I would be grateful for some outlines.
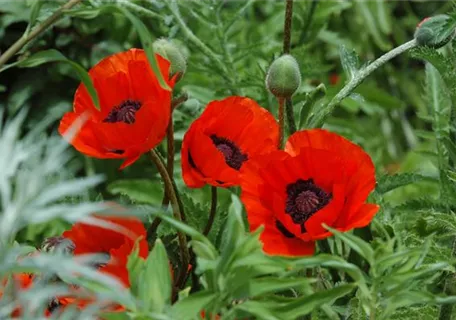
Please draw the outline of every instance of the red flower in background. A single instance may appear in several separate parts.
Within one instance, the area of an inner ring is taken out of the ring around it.
[[[208,184],[215,186],[227,187],[239,184],[239,170],[252,157],[276,150],[278,142],[278,126],[273,116],[254,101],[248,98],[232,96],[223,100],[210,102],[200,117],[194,121],[185,135],[182,146],[182,166],[183,178],[187,186],[197,188]]]
[[[97,266],[100,271],[108,273],[122,282],[126,287],[130,286],[127,267],[127,258],[134,249],[135,242],[141,237],[138,243],[140,257],[146,258],[148,254],[148,244],[146,240],[146,230],[143,224],[139,219],[132,217],[126,218],[97,216],[98,219],[115,225],[119,230],[103,228],[102,227],[88,224],[82,222],[74,224],[71,229],[63,233],[64,237],[71,240],[75,244],[74,255],[89,254],[107,254],[105,263],[101,263]]]
[[[75,93],[74,104],[74,111],[64,114],[59,127],[59,132],[63,135],[77,119],[84,115],[88,118],[74,137],[71,143],[77,150],[86,155],[98,158],[120,158],[125,160],[121,167],[121,169],[133,163],[144,153],[155,147],[164,138],[170,117],[171,92],[161,88],[156,76],[149,65],[147,58],[143,50],[137,49],[132,49],[105,58],[91,69],[89,73],[99,96],[101,111],[96,109],[85,86],[81,84]],[[157,54],[156,58],[163,76],[168,79],[170,63]],[[168,81],[168,86],[173,87],[174,78]]]
[[[34,278],[35,280],[35,275],[30,273],[20,273],[18,274],[13,274],[12,279],[14,283],[14,290],[21,291],[25,291],[31,288],[33,284]],[[21,306],[19,305],[11,312],[11,318],[21,318],[22,313]],[[0,282],[0,300],[3,295],[4,288],[7,284],[7,279]],[[49,317],[53,311],[48,307],[45,311],[44,316]]]
[[[251,231],[263,225],[265,229],[260,236],[266,253],[286,256],[309,255],[314,253],[314,240],[322,239],[332,235],[321,225],[324,224],[341,231],[367,226],[379,209],[378,205],[364,203],[375,186],[375,168],[368,154],[359,147],[339,135],[320,129],[299,131],[290,137],[285,147],[285,151],[277,151],[250,161],[242,170],[241,180],[242,200],[246,208]]]

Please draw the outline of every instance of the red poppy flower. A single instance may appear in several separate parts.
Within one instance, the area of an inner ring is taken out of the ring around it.
[[[277,149],[278,139],[278,126],[273,116],[254,101],[248,98],[232,96],[220,101],[214,101],[210,102],[200,117],[194,121],[185,135],[182,146],[182,164],[183,178],[187,186],[197,188],[208,184],[215,186],[229,187],[239,184],[239,171],[248,159],[258,155],[270,152]]]
[[[170,117],[171,92],[161,88],[156,76],[149,65],[147,58],[143,50],[132,49],[105,58],[90,70],[89,74],[98,93],[101,111],[96,109],[85,86],[81,84],[75,93],[74,104],[74,111],[64,114],[59,127],[59,132],[63,135],[77,119],[87,117],[81,128],[72,140],[71,143],[77,150],[86,155],[98,158],[120,158],[125,159],[121,169],[133,163],[144,153],[155,147],[164,138]],[[156,55],[157,61],[163,76],[168,79],[170,63],[160,56]],[[170,87],[174,87],[174,78],[167,82]]]
[[[135,242],[139,239],[138,245],[139,247],[139,257],[146,258],[148,254],[148,245],[146,239],[146,231],[143,224],[139,219],[131,217],[127,218],[115,217],[107,217],[101,216],[97,218],[115,225],[119,230],[103,228],[99,226],[92,225],[81,222],[76,224],[69,230],[63,233],[64,237],[71,240],[75,244],[74,255],[89,254],[107,254],[106,262],[96,266],[100,271],[108,273],[117,278],[128,288],[130,284],[126,265],[128,257],[134,248]]]
[[[377,205],[364,203],[375,186],[375,168],[368,154],[359,147],[339,135],[320,129],[299,131],[290,137],[285,147],[285,151],[279,151],[251,160],[241,171],[242,200],[246,207],[251,231],[264,224],[264,230],[260,236],[266,253],[278,255],[291,256],[314,254],[314,240],[322,239],[332,234],[323,227],[323,223],[342,232],[368,225],[379,208]]]
[[[336,73],[332,73],[329,77],[329,81],[331,85],[335,85],[338,84],[338,83],[340,79],[340,75]]]

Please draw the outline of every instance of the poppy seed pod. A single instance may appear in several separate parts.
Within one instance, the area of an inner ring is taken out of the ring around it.
[[[440,48],[446,44],[454,37],[455,33],[454,23],[450,24],[452,19],[447,15],[442,14],[427,18],[426,18],[419,23],[415,32],[414,37],[420,46],[426,46],[436,48]]]
[[[186,60],[184,56],[178,48],[171,42],[167,40],[162,38],[155,41],[153,44],[154,51],[166,59],[171,63],[170,72],[170,78],[176,74],[178,75],[176,81],[179,81],[182,77],[186,70]]]
[[[286,54],[276,59],[271,65],[268,71],[266,78],[266,86],[270,92],[279,98],[288,98],[292,96],[296,91],[299,87],[301,83],[301,76],[298,63],[294,57],[290,55]]]

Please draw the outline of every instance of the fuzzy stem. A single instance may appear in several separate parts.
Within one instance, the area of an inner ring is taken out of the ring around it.
[[[293,0],[286,0],[285,18],[284,23],[284,30],[283,49],[283,53],[287,55],[290,51],[291,43],[291,27],[292,23],[293,5]]]
[[[188,100],[188,94],[185,92],[178,96],[180,97],[174,98],[171,102],[171,109],[172,111],[176,108],[183,103]]]
[[[209,216],[208,221],[204,230],[203,234],[206,236],[208,235],[212,227],[216,213],[217,205],[217,187],[212,186],[211,189],[211,205],[210,212]]]
[[[54,23],[62,17],[65,11],[70,9],[83,0],[69,0],[66,4],[62,6],[58,9],[48,18],[40,24],[34,28],[31,32],[26,35],[25,34],[20,38],[0,56],[0,68],[12,57],[20,50],[29,42],[35,38],[43,32]]]
[[[278,98],[279,107],[278,111],[279,127],[279,137],[278,148],[281,149],[283,145],[284,141],[284,109],[285,99],[283,98]]]
[[[287,98],[285,102],[285,108],[287,119],[288,126],[289,132],[290,135],[296,132],[296,130],[297,130],[294,116],[293,105],[291,98]]]
[[[398,55],[407,51],[417,46],[417,43],[415,39],[413,39],[395,48],[383,55],[373,62],[366,67],[361,69],[357,73],[337,94],[329,103],[323,110],[321,114],[317,114],[308,127],[314,128],[321,127],[334,110],[336,106],[354,90],[359,85],[373,72],[387,62]]]
[[[164,183],[166,192],[168,193],[173,210],[174,217],[179,221],[183,221],[183,216],[180,207],[178,199],[174,188],[174,184],[172,179],[169,175],[167,169],[164,164],[160,156],[153,148],[150,152],[150,157],[156,166],[158,171],[161,176]],[[182,232],[178,231],[178,238],[181,254],[182,262],[181,271],[176,281],[177,284],[181,283],[183,278],[185,278],[189,261],[189,253],[188,249],[186,236]]]

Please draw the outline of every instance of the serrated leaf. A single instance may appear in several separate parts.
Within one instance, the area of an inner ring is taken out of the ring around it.
[[[408,185],[414,183],[425,181],[435,181],[435,179],[418,174],[412,173],[399,173],[401,174],[389,175],[384,175],[379,177],[377,182],[376,191],[380,193],[380,194],[384,194],[390,191],[400,187]]]
[[[113,182],[108,185],[107,190],[112,194],[117,194],[124,195],[134,202],[139,203],[144,203],[156,205],[159,205],[163,196],[163,187],[160,183],[147,179],[133,179],[131,180],[118,180]]]

